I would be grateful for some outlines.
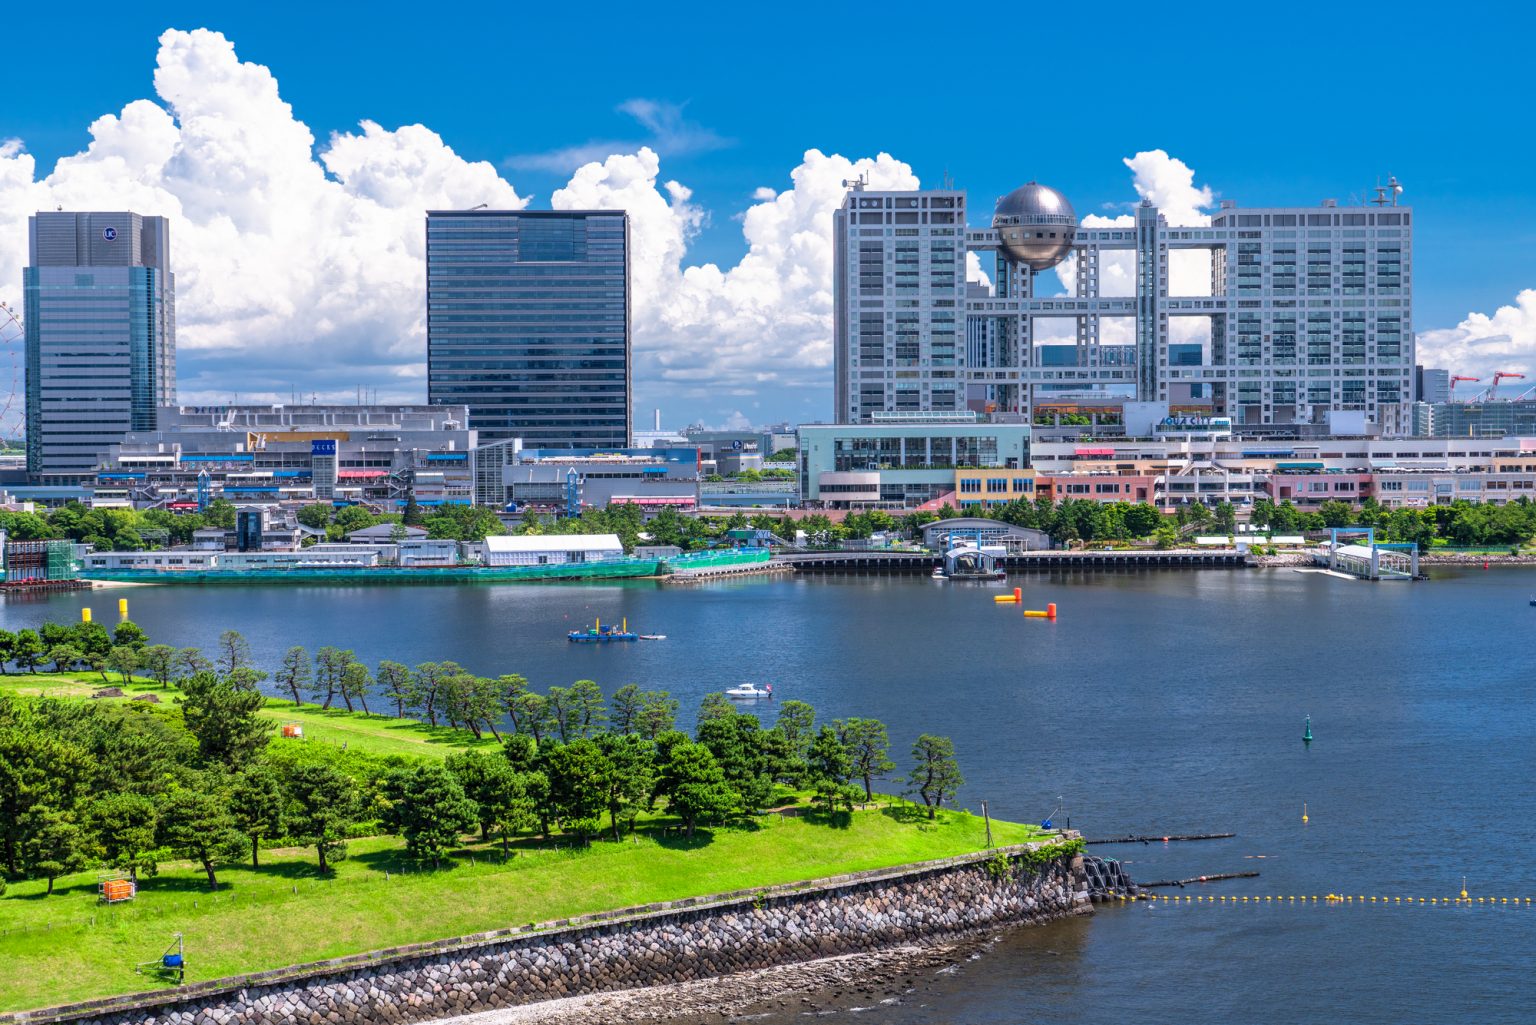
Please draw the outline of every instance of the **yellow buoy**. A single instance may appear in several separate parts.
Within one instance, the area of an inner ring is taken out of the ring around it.
[[[126,617],[128,614],[128,601],[125,597],[118,600],[118,610],[120,615]]]
[[[1302,819],[1303,824],[1307,824],[1309,821],[1309,817],[1307,811],[1307,806],[1304,801]]]
[[[1463,884],[1461,890],[1460,897],[1465,900],[1468,896],[1468,892],[1466,886],[1466,877],[1463,875]]]
[[[81,621],[84,623],[90,623],[92,620],[92,615],[90,607],[82,607],[81,612]]]

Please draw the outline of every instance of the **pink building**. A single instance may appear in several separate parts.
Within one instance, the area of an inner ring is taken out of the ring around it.
[[[1373,475],[1369,473],[1292,473],[1278,472],[1270,475],[1262,487],[1265,496],[1277,504],[1288,501],[1299,508],[1313,509],[1326,501],[1341,501],[1351,505],[1358,505],[1372,494]]]
[[[1066,500],[1089,500],[1107,503],[1122,502],[1133,503],[1150,503],[1154,501],[1156,477],[1149,475],[1120,475],[1069,474],[1065,475],[1037,475],[1035,482],[1035,497],[1048,498],[1058,502]]]

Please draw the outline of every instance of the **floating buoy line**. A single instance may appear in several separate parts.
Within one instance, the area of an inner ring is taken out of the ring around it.
[[[1464,889],[1461,896],[1419,897],[1328,894],[1322,895],[1228,895],[1128,894],[1115,891],[1106,891],[1106,898],[1124,903],[1145,902],[1186,905],[1205,904],[1300,904],[1465,907],[1469,906],[1498,907],[1530,907],[1533,903],[1532,897],[1469,897]]]

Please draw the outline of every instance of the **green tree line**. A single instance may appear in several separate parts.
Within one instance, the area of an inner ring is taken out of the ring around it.
[[[268,700],[256,687],[268,674],[253,667],[244,637],[227,630],[210,658],[150,644],[136,626],[121,624],[113,647],[166,648],[173,653],[158,680],[176,693],[169,704],[0,697],[0,863],[8,876],[48,880],[98,865],[144,880],[170,857],[195,861],[215,890],[219,865],[246,858],[258,866],[262,847],[280,843],[313,848],[321,872],[346,854],[347,839],[383,831],[401,836],[409,857],[437,864],[471,832],[500,843],[504,857],[517,836],[560,837],[585,847],[601,837],[620,840],[642,814],[666,813],[687,833],[759,814],[789,796],[805,793],[835,823],[895,772],[885,725],[873,718],[820,721],[810,704],[784,701],[771,728],[718,693],[704,697],[692,737],[676,728],[677,700],[631,683],[606,696],[592,680],[535,693],[521,676],[475,677],[448,663],[424,663],[412,669],[386,660],[371,674],[347,651],[291,649],[271,677],[278,688],[348,705],[367,715],[370,693],[395,710],[500,738],[499,748],[454,754],[444,761],[340,751],[324,745],[272,744],[275,722],[260,714]],[[964,783],[949,739],[924,734],[914,743],[906,790],[934,815]],[[33,634],[100,648],[99,632],[46,624]]]

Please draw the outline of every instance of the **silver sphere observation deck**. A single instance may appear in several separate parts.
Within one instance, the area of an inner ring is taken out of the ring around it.
[[[1052,188],[1032,181],[998,199],[992,224],[999,234],[1003,251],[1009,259],[1026,264],[1036,273],[1056,266],[1070,253],[1077,225],[1074,209],[1065,197]]]

